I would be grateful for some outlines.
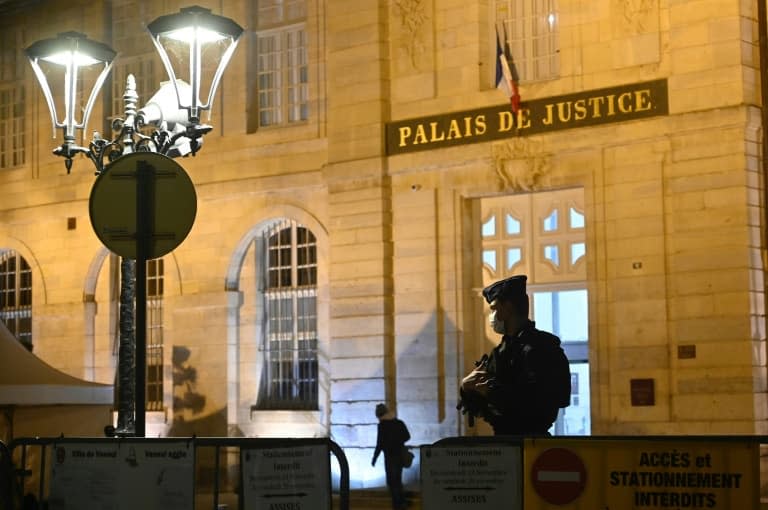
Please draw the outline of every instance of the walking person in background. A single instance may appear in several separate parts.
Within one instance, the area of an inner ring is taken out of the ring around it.
[[[379,454],[383,451],[385,464],[386,481],[391,497],[393,510],[401,510],[407,508],[408,503],[406,499],[402,482],[403,456],[406,451],[405,443],[410,439],[410,434],[404,422],[396,417],[389,410],[385,404],[378,404],[375,409],[375,414],[379,421],[376,446],[372,460],[372,466],[375,466]]]

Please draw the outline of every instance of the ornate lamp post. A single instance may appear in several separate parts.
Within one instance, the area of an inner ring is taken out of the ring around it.
[[[77,145],[76,130],[85,130],[96,98],[112,66],[116,53],[106,45],[90,40],[83,34],[75,32],[61,33],[55,38],[35,42],[26,51],[50,110],[55,137],[57,128],[63,130],[63,144],[52,151],[63,158],[69,174],[73,157],[81,153],[92,161],[98,175],[109,171],[111,163],[126,155],[138,152],[150,152],[173,158],[197,153],[202,143],[202,137],[213,128],[200,122],[200,111],[211,109],[215,93],[227,64],[235,50],[243,29],[231,19],[212,14],[209,9],[193,6],[171,15],[162,16],[147,26],[169,78],[143,108],[137,110],[138,96],[133,75],[128,75],[124,97],[124,117],[113,121],[114,139],[105,139],[96,131],[87,147]],[[140,225],[151,225],[145,205],[152,194],[152,168],[142,161],[136,164],[137,214],[141,219],[135,235],[137,247],[135,261],[123,257],[121,264],[120,342],[118,358],[118,434],[145,436],[146,290],[146,239],[152,235]],[[203,71],[203,57],[210,48],[219,50],[218,64],[211,78],[206,101],[200,99]],[[95,70],[99,71],[84,107],[78,106],[79,84]],[[59,75],[63,91],[63,110],[57,109],[49,78]],[[135,364],[133,338],[134,324],[133,303],[134,279],[136,308],[135,327]],[[183,65],[185,60],[189,72],[183,73],[174,69],[174,61]],[[144,126],[152,128],[149,135],[142,132]],[[82,110],[82,118],[78,121],[75,114]],[[188,82],[176,77],[187,75]],[[131,387],[135,381],[135,396]]]

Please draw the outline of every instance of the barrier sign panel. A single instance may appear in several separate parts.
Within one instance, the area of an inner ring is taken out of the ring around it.
[[[759,508],[759,460],[757,443],[749,441],[663,440],[578,440],[536,439],[524,441],[524,456],[525,484],[523,493],[526,509],[568,509],[633,510],[693,508],[755,510]]]
[[[462,509],[485,510],[521,510],[521,449],[516,446],[484,444],[479,446],[422,446],[420,459],[422,498],[422,509],[427,510],[458,510]]]
[[[104,443],[87,442],[81,443],[54,443],[52,453],[50,492],[48,506],[49,510],[61,510],[97,508],[101,510],[132,510],[138,508],[150,510],[161,510],[172,509],[187,510],[194,507],[194,447],[186,441],[175,442],[149,443],[111,440]]]
[[[248,510],[273,510],[277,509],[306,510],[329,510],[331,506],[330,452],[327,444],[312,445],[280,448],[241,449],[241,460],[243,483],[243,509]]]

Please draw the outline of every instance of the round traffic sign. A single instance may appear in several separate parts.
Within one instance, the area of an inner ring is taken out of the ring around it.
[[[537,494],[545,501],[552,504],[561,505],[570,503],[581,495],[586,485],[587,475],[585,466],[580,457],[571,451],[564,448],[553,448],[543,451],[532,465],[531,472],[532,485]]]
[[[194,186],[189,176],[180,165],[170,158],[156,153],[139,152],[122,156],[106,167],[96,180],[91,191],[89,205],[91,223],[96,234],[105,246],[122,257],[136,259],[138,252],[138,242],[141,237],[145,240],[143,258],[150,259],[161,257],[174,249],[185,239],[192,227],[196,214],[197,202]]]

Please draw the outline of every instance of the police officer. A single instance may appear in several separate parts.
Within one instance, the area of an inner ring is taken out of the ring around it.
[[[482,293],[491,308],[490,318],[494,331],[502,335],[501,343],[476,364],[476,368],[461,382],[461,400],[458,407],[470,415],[470,426],[474,416],[483,417],[493,428],[495,435],[548,435],[548,430],[557,418],[559,408],[567,407],[570,402],[570,373],[568,361],[557,336],[537,329],[534,322],[528,319],[529,303],[526,291],[526,276],[520,275],[499,281],[485,288]]]

